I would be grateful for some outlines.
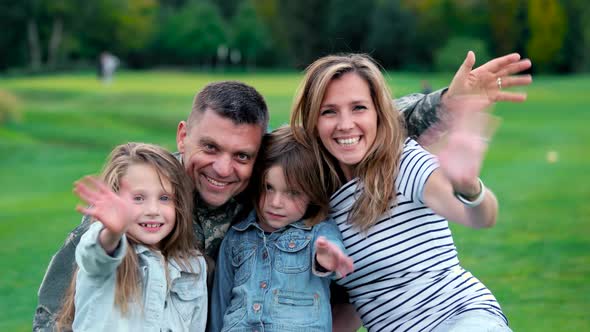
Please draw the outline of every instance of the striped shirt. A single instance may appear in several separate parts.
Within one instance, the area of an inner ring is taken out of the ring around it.
[[[471,310],[486,310],[506,320],[495,298],[483,284],[460,266],[455,245],[446,219],[436,214],[424,204],[423,193],[426,180],[438,166],[436,158],[411,139],[406,139],[400,163],[400,171],[395,182],[397,193],[396,203],[364,234],[346,220],[360,190],[359,179],[354,179],[343,186],[331,197],[331,215],[339,226],[348,254],[354,259],[355,271],[337,282],[345,287],[365,326],[370,331],[429,331],[449,317]]]

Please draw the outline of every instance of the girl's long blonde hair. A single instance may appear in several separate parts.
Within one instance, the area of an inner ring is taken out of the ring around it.
[[[327,56],[317,60],[306,69],[305,76],[298,90],[291,113],[291,127],[303,126],[305,135],[295,131],[295,135],[299,142],[310,145],[320,165],[320,177],[331,195],[342,185],[343,174],[336,159],[328,152],[321,142],[317,128],[322,102],[329,84],[347,74],[355,74],[362,78],[368,85],[377,114],[376,138],[364,157],[353,169],[353,176],[360,179],[362,190],[352,209],[349,222],[359,227],[364,233],[377,222],[378,218],[394,204],[396,196],[395,180],[399,171],[399,164],[406,132],[403,120],[394,105],[391,93],[379,68],[369,55],[362,54],[348,54]]]
[[[159,249],[166,260],[173,259],[184,268],[191,270],[190,258],[201,255],[202,249],[197,247],[192,224],[193,194],[193,183],[187,175],[179,162],[171,153],[156,145],[141,143],[127,143],[116,147],[109,156],[101,175],[101,179],[115,192],[119,191],[121,178],[125,175],[130,166],[136,164],[146,164],[155,168],[161,180],[169,181],[173,190],[176,223],[172,231],[160,242]],[[128,245],[126,253],[116,272],[115,304],[123,315],[129,312],[129,302],[139,302],[141,298],[140,287],[142,281],[139,272],[139,260],[133,246],[139,242],[127,234]],[[77,267],[64,300],[62,308],[58,315],[57,324],[58,331],[70,329],[74,318],[75,308],[75,284],[77,272]]]

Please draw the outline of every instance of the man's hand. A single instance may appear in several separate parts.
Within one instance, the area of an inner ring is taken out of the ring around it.
[[[531,75],[515,75],[530,68],[532,64],[529,59],[521,59],[520,55],[516,53],[509,54],[498,58],[495,58],[476,68],[472,69],[475,63],[475,54],[471,51],[469,51],[463,63],[453,78],[447,92],[443,97],[442,103],[446,105],[446,100],[450,97],[454,97],[466,95],[474,95],[486,98],[490,104],[499,101],[522,102],[526,100],[526,93],[520,93],[503,91],[505,88],[517,86],[528,86],[532,81]],[[500,77],[500,84],[497,82]]]
[[[352,259],[341,251],[339,247],[328,241],[324,237],[320,236],[315,242],[317,262],[325,269],[329,271],[334,271],[341,277],[343,277],[350,273],[354,270]]]

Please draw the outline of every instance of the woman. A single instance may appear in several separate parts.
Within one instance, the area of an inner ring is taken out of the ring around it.
[[[320,173],[329,192],[334,193],[331,198],[331,215],[337,222],[349,254],[355,260],[355,271],[338,282],[345,287],[365,326],[370,331],[451,331],[480,330],[485,326],[494,331],[510,331],[500,307],[490,291],[460,265],[447,221],[452,220],[473,228],[490,227],[496,223],[497,203],[494,195],[478,178],[486,142],[479,136],[483,131],[474,129],[473,117],[482,114],[464,109],[483,109],[488,101],[466,99],[455,103],[459,114],[448,136],[448,143],[441,152],[438,160],[405,134],[403,123],[393,105],[391,96],[380,70],[367,55],[352,55],[323,57],[309,66],[294,105],[291,126],[303,126],[305,133],[297,138],[310,144],[322,166]]]

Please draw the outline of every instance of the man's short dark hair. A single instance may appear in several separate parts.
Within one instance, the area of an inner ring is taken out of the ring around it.
[[[263,97],[255,88],[238,81],[223,81],[207,84],[195,97],[190,115],[188,121],[189,126],[194,121],[198,121],[198,116],[202,114],[208,109],[221,116],[232,120],[234,124],[251,124],[260,125],[264,133],[267,128],[269,117],[267,106]]]

